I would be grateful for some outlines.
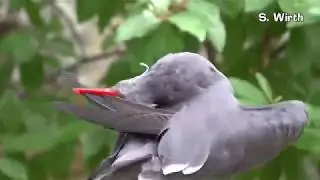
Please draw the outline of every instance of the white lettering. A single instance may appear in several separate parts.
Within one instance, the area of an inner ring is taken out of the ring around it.
[[[274,13],[273,16],[273,20],[276,22],[302,22],[304,21],[304,17],[303,14],[299,13]]]
[[[260,22],[265,22],[269,21],[269,20],[266,15],[266,13],[259,13],[258,16]]]

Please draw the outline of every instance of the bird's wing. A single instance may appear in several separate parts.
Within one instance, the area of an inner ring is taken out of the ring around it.
[[[105,160],[90,176],[89,180],[109,179],[113,179],[117,176],[119,176],[118,173],[131,167],[132,166],[142,166],[139,163],[146,161],[156,154],[155,149],[156,143],[150,139],[138,138],[131,136],[127,143],[125,144],[115,160],[110,164],[111,163],[105,163],[109,160]],[[138,168],[134,174],[133,176],[136,178],[140,172]],[[122,176],[129,175],[124,173]]]
[[[224,147],[228,146],[229,139],[234,136],[232,128],[233,119],[228,119],[228,115],[233,111],[237,109],[237,102],[230,91],[225,87],[229,88],[227,81],[219,81],[214,85],[203,91],[197,96],[190,99],[181,110],[176,113],[170,120],[168,125],[168,129],[160,140],[158,151],[163,164],[163,173],[168,174],[176,172],[181,172],[184,174],[191,174],[197,172],[206,163],[212,148],[216,146],[215,153],[218,157],[229,158],[224,155],[225,151]]]
[[[119,154],[123,149],[128,142],[129,144],[132,139],[133,135],[129,135],[128,133],[119,133],[117,140],[111,155],[110,155],[102,161],[98,167],[93,170],[95,171],[92,172],[88,178],[88,180],[92,180],[96,179],[103,174],[109,174],[111,171],[112,166],[113,162],[117,159]]]
[[[225,122],[231,123],[231,126],[221,127],[225,131],[217,134],[217,140],[212,142],[211,159],[216,165],[211,167],[215,174],[222,176],[226,176],[236,173],[243,172],[264,164],[276,157],[284,148],[295,141],[302,133],[308,119],[308,115],[304,104],[296,101],[287,101],[278,104],[258,106],[248,106],[240,105],[237,110],[225,115]],[[224,153],[219,153],[221,148],[222,146],[229,158],[219,158],[223,157]],[[214,128],[215,131],[219,129]]]
[[[152,134],[156,135],[160,133],[166,125],[171,115],[159,113],[156,108],[152,112],[148,109],[149,112],[143,112],[143,109],[139,109],[142,111],[129,111],[115,112],[111,110],[94,107],[84,106],[75,105],[62,102],[55,102],[54,105],[56,109],[69,113],[79,118],[104,127],[106,128],[113,129],[120,132],[136,133],[147,134]]]
[[[162,170],[164,174],[168,174],[176,172],[181,172],[185,174],[190,174],[195,172],[201,168],[206,162],[210,164],[211,171],[218,175],[228,175],[238,172],[242,172],[263,164],[273,159],[288,145],[296,140],[302,133],[304,128],[308,121],[308,114],[303,103],[295,101],[289,101],[273,105],[258,106],[258,107],[241,106],[228,112],[222,104],[215,113],[213,108],[209,116],[203,107],[209,109],[215,107],[217,102],[210,101],[210,95],[205,95],[203,99],[199,98],[188,105],[176,114],[170,120],[169,128],[160,141],[158,150],[163,166]],[[206,161],[210,153],[210,161]]]
[[[185,106],[170,119],[170,123],[167,130],[164,134],[159,143],[158,152],[162,162],[163,166],[162,170],[164,175],[182,171],[185,174],[191,174],[199,170],[203,166],[207,159],[209,154],[211,137],[204,132],[208,131],[207,115],[203,113],[203,109],[200,102],[198,101],[187,102]]]
[[[140,105],[126,101],[125,100],[112,97],[105,97],[88,94],[84,94],[88,101],[101,108],[101,109],[85,107],[77,107],[77,106],[64,103],[56,103],[55,106],[59,109],[70,113],[78,117],[102,126],[109,128],[110,122],[115,123],[121,121],[128,125],[121,124],[118,126],[128,126],[117,130],[132,128],[134,126],[148,128],[147,133],[158,134],[162,129],[164,123],[172,113],[168,110],[157,109],[156,114],[153,108],[146,108],[146,106]],[[134,134],[125,133],[126,131],[120,133],[118,140],[112,155],[107,158],[101,163],[99,167],[95,169],[88,179],[88,180],[109,179],[117,178],[118,176],[123,177],[123,173],[119,175],[118,169],[124,167],[125,172],[126,170],[133,171],[133,177],[137,177],[140,170],[139,166],[135,173],[136,167],[133,166],[141,161],[145,160],[150,157],[150,153],[149,145],[136,142],[140,139],[134,139]],[[65,72],[61,76],[65,86],[73,88],[80,87],[86,87],[80,83],[74,74]],[[134,123],[134,121],[139,119],[140,122]],[[133,129],[135,133],[137,129]],[[149,122],[143,122],[147,120]],[[132,144],[137,146],[131,146]]]
[[[308,121],[308,112],[306,111],[306,107],[302,102],[296,101],[286,101],[279,104],[259,106],[255,107],[251,106],[241,106],[241,109],[238,115],[244,122],[246,131],[239,135],[240,139],[245,139],[246,143],[245,156],[241,162],[238,171],[250,169],[254,166],[260,165],[272,159],[282,150],[287,146],[297,140],[302,133],[304,128]]]

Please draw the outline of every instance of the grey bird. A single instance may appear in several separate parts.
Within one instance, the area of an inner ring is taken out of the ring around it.
[[[248,106],[240,104],[234,95],[233,89],[229,80],[208,61],[199,55],[191,53],[178,53],[167,55],[154,64],[149,71],[138,77],[118,83],[115,87],[123,94],[123,98],[111,97],[96,97],[90,95],[98,100],[99,107],[78,106],[66,103],[56,103],[56,108],[75,115],[80,118],[91,122],[129,135],[129,140],[124,141],[112,160],[108,159],[107,166],[100,165],[105,169],[100,169],[93,175],[91,179],[118,180],[126,179],[151,180],[225,179],[237,173],[246,171],[272,160],[284,148],[298,139],[308,121],[308,114],[305,104],[299,101],[286,101],[272,105],[256,106]]]

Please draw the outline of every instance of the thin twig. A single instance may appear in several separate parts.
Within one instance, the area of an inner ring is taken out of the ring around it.
[[[121,55],[124,51],[119,49],[115,49],[114,51],[107,52],[95,55],[88,57],[81,58],[81,59],[74,64],[71,65],[63,68],[56,72],[50,74],[45,78],[45,82],[51,82],[56,80],[62,71],[63,72],[70,72],[75,70],[82,65],[93,62],[98,61],[104,59],[106,59],[112,56],[114,56]]]
[[[214,64],[217,65],[216,57],[216,53],[217,54],[215,49],[213,45],[209,42],[211,41],[206,40],[204,43],[204,48],[205,48],[207,52],[207,56],[209,60],[210,61]]]
[[[100,54],[95,55],[88,57],[84,57],[74,64],[70,65],[52,73],[49,73],[45,78],[44,85],[48,85],[54,87],[58,86],[57,85],[57,80],[62,72],[71,72],[75,70],[81,66],[82,65],[93,62],[105,59],[107,59],[113,56],[118,56],[120,55],[125,51],[123,50],[116,49],[116,50]],[[28,99],[30,97],[28,93],[21,89],[20,85],[14,83],[10,83],[10,88],[16,91],[18,96],[22,100]]]

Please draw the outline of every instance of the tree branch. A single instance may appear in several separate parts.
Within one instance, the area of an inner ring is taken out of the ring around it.
[[[206,50],[207,55],[210,62],[211,61],[214,65],[217,65],[216,62],[217,64],[216,59],[216,54],[217,54],[215,49],[213,45],[212,45],[210,41],[206,40],[204,43],[204,47]]]
[[[57,79],[61,72],[69,72],[73,71],[77,69],[82,65],[100,60],[109,58],[113,56],[119,56],[124,53],[124,50],[116,48],[115,49],[115,50],[108,52],[103,53],[87,57],[84,57],[75,63],[69,66],[63,68],[56,72],[50,74],[46,76],[45,81],[45,83],[54,81]]]
[[[83,45],[83,41],[80,34],[78,32],[75,27],[76,26],[73,21],[71,17],[61,8],[58,6],[54,0],[48,2],[51,2],[49,3],[55,16],[57,16],[61,18],[65,23],[65,25],[69,31],[73,40],[74,40],[79,48],[81,53],[83,53],[80,55],[85,55],[84,53],[86,52],[84,47]]]
[[[5,37],[5,36],[9,34],[13,31],[19,28],[20,26],[20,25],[16,20],[12,19],[8,19],[10,18],[6,19],[0,22],[0,39]]]
[[[46,75],[43,86],[44,87],[47,85],[55,87],[59,87],[58,83],[57,85],[57,80],[62,72],[70,72],[75,70],[81,66],[82,65],[93,62],[105,59],[107,59],[113,56],[119,56],[124,53],[124,50],[122,50],[116,49],[116,50],[95,55],[89,57],[85,57],[81,59],[77,62],[69,66],[63,68],[55,72]],[[24,100],[29,98],[30,97],[29,94],[21,89],[20,84],[18,84],[12,83],[11,85],[10,83],[10,88],[14,89],[21,100]]]

